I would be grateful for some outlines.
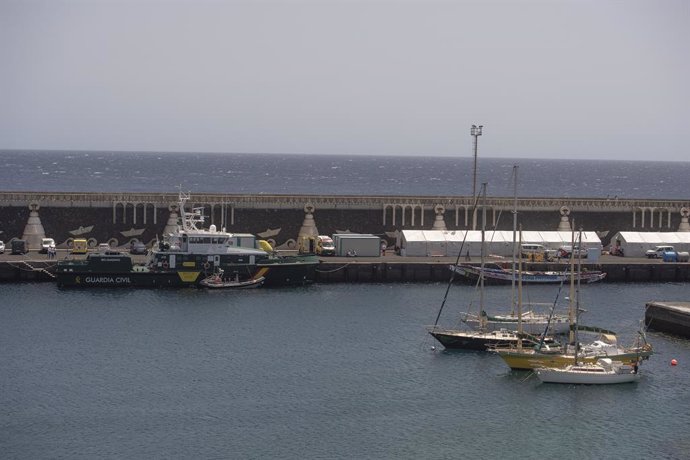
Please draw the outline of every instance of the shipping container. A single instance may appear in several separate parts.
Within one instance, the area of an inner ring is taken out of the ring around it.
[[[381,255],[381,238],[371,234],[335,234],[333,237],[335,247],[336,255],[343,257],[351,256],[360,257],[377,257]]]

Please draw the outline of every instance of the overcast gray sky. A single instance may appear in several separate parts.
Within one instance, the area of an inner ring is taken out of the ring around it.
[[[450,0],[214,0],[0,0],[0,149],[47,149],[415,155],[470,155],[472,150],[471,124],[485,125],[479,144],[480,155],[490,157],[690,160],[690,2],[686,0],[626,1],[588,0]]]

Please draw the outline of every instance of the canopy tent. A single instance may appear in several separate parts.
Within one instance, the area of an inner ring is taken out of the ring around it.
[[[612,246],[619,246],[623,250],[623,254],[627,257],[644,257],[647,250],[656,248],[654,246],[667,245],[672,245],[676,251],[681,251],[686,252],[690,251],[690,232],[617,232],[612,239]]]
[[[481,252],[481,231],[465,230],[402,230],[401,253],[407,256],[442,256],[457,257],[462,247],[462,255],[468,254],[473,257],[478,257]],[[548,249],[555,250],[564,245],[571,245],[572,232],[542,231],[522,231],[522,242],[540,244]],[[512,257],[513,247],[513,231],[485,231],[486,255],[493,255],[505,257]],[[582,248],[601,248],[601,241],[596,232],[582,232]],[[578,232],[574,236],[578,239]]]

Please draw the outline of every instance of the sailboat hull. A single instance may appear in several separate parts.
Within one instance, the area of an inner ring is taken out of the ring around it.
[[[526,349],[521,352],[517,349],[511,350],[503,350],[499,349],[495,350],[499,355],[511,369],[522,370],[528,370],[540,368],[563,368],[573,363],[574,355],[561,353],[551,353],[537,352],[534,350]],[[626,365],[633,365],[641,359],[648,359],[653,353],[651,347],[646,346],[615,355],[609,355],[601,354],[578,357],[578,360],[585,363],[596,363],[599,358],[607,357]]]
[[[614,384],[635,382],[640,379],[640,374],[631,371],[625,372],[607,371],[603,372],[579,371],[573,370],[571,365],[571,368],[561,369],[537,369],[536,373],[540,381],[547,383],[576,384]]]
[[[482,269],[471,265],[462,264],[448,266],[452,271],[474,282],[479,278],[479,274],[483,272],[486,284],[510,284],[517,281],[518,277],[517,273],[509,269],[497,268],[486,268]],[[522,271],[522,284],[557,284],[569,281],[570,277],[570,272],[566,271]],[[575,274],[575,279],[587,284],[601,281],[606,277],[606,273],[599,271],[587,271]]]
[[[517,345],[519,338],[514,333],[507,331],[484,332],[436,329],[430,329],[428,332],[447,349],[456,349],[484,351],[499,346],[504,346]],[[523,339],[523,345],[528,346],[532,343]]]

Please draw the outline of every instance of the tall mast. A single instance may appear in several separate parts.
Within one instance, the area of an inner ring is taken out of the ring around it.
[[[513,244],[512,259],[512,273],[513,275],[511,281],[511,315],[515,315],[515,310],[516,300],[515,296],[516,268],[517,250],[518,246],[516,242],[517,220],[517,183],[518,165],[513,166],[514,193],[513,220],[513,231],[512,240]]]
[[[479,287],[480,289],[480,325],[483,329],[484,307],[484,277],[485,255],[485,241],[486,219],[486,203],[487,183],[482,183],[482,217],[481,238],[480,261]]]
[[[569,303],[569,322],[570,326],[569,337],[569,342],[573,343],[575,339],[574,334],[574,330],[577,320],[574,302],[575,292],[575,281],[574,258],[575,235],[574,228],[574,218],[571,223],[571,243],[570,266],[570,280]]]
[[[522,336],[523,332],[522,315],[522,256],[519,260],[518,277],[518,289],[517,310],[518,332],[518,337],[517,346],[520,351],[522,348]],[[522,230],[520,225],[519,239],[520,245],[522,241]]]
[[[576,307],[575,316],[575,332],[574,330],[575,348],[574,357],[575,365],[577,365],[579,338],[578,328],[580,307],[579,304],[579,297],[581,278],[581,260],[582,260],[580,248],[581,248],[582,232],[580,228],[578,238],[578,272],[577,285],[576,296],[575,309]],[[572,251],[574,254],[574,245]]]

